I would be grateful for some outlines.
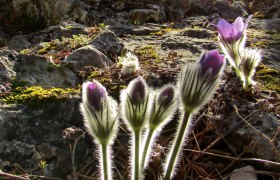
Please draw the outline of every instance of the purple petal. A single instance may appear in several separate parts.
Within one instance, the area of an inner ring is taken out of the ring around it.
[[[232,31],[232,25],[225,20],[226,19],[222,19],[217,23],[217,27],[220,34],[223,39],[225,39],[229,38]]]
[[[87,95],[86,93],[87,99],[87,100],[91,106],[93,106],[96,110],[100,110],[102,105],[102,97],[103,99],[106,95],[105,90],[101,85],[96,82],[90,82],[92,83],[88,83],[86,88]]]
[[[213,50],[203,55],[203,56],[199,63],[201,67],[201,71],[203,74],[207,73],[210,68],[211,70],[211,75],[212,77],[216,76],[218,72],[219,72],[221,67],[224,62],[224,56],[220,54],[219,53],[217,50]]]
[[[241,17],[238,17],[232,25],[233,25],[233,28],[235,39],[238,39],[242,36],[243,32],[243,31],[245,27],[243,20]]]
[[[142,79],[138,78],[137,79],[132,86],[130,93],[131,102],[135,104],[139,103],[140,102],[144,101],[144,99],[146,95],[146,88],[144,82],[143,83]]]

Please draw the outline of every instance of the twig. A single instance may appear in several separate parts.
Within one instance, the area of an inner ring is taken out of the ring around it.
[[[7,173],[5,173],[0,170],[0,177],[6,177],[10,179],[21,180],[29,180],[29,178],[28,177],[24,177],[11,174]]]

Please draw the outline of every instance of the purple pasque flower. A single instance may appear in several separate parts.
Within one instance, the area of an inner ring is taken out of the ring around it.
[[[213,50],[203,54],[201,59],[199,60],[197,64],[186,64],[182,70],[180,74],[179,85],[179,89],[181,97],[182,102],[184,106],[185,111],[191,113],[195,111],[200,107],[207,102],[207,101],[212,95],[219,83],[220,75],[223,69],[225,63],[224,56],[220,54],[217,50]]]
[[[218,50],[212,50],[207,53],[203,54],[202,57],[199,62],[199,66],[201,67],[201,72],[202,74],[206,74],[207,72],[211,73],[211,77],[213,77],[217,75],[220,71],[221,68],[224,63],[224,55],[219,54]]]
[[[240,39],[243,35],[244,29],[245,29],[245,25],[241,17],[238,17],[232,24],[228,23],[225,19],[222,19],[218,21],[217,26],[216,26],[219,32],[220,37],[225,41],[228,42],[234,42]]]
[[[95,110],[100,111],[102,107],[103,103],[103,100],[106,99],[106,91],[104,87],[96,81],[92,81],[94,82],[88,82],[83,84],[83,91],[87,92],[84,95],[87,101]]]

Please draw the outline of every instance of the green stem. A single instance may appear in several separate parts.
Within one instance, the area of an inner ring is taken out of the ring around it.
[[[109,161],[107,151],[107,144],[105,143],[101,145],[101,149],[102,155],[101,153],[102,159],[102,166],[101,164],[102,172],[102,180],[109,180],[112,178],[109,178],[110,176],[108,168]]]
[[[148,150],[150,146],[151,140],[154,133],[154,129],[152,129],[150,128],[147,133],[147,135],[145,141],[143,152],[141,162],[141,167],[144,171],[144,165],[145,167],[147,157],[150,157],[149,156],[149,155],[147,156],[148,151]]]
[[[167,160],[165,174],[164,179],[166,180],[170,180],[172,175],[173,170],[180,151],[181,149],[182,142],[184,142],[184,137],[188,134],[190,133],[191,127],[191,113],[187,112],[185,112],[181,123],[178,130],[176,131],[179,133],[177,133],[172,145],[171,150],[170,152]]]
[[[245,91],[249,91],[251,86],[250,79],[248,76],[245,76],[244,83],[243,84],[243,88]]]
[[[141,135],[141,131],[137,130],[138,131],[134,131],[134,165],[133,163],[134,169],[133,168],[134,172],[134,180],[140,180],[140,171],[141,173],[140,168],[141,168],[140,165],[140,146],[141,140],[140,142]]]

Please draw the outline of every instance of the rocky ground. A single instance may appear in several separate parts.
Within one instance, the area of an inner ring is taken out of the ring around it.
[[[217,31],[213,25],[222,17],[232,22],[238,16],[246,17],[250,14],[255,14],[249,25],[247,47],[262,49],[262,62],[257,69],[255,77],[258,85],[250,92],[243,92],[241,83],[228,66],[225,71],[222,82],[213,99],[195,116],[196,126],[184,151],[175,179],[211,179],[234,178],[247,175],[254,179],[274,179],[280,177],[280,103],[279,98],[280,66],[279,29],[280,25],[279,2],[273,1],[220,1],[158,0],[154,1],[96,0],[57,0],[36,1],[0,0],[0,138],[0,176],[35,178],[88,179],[98,179],[97,158],[95,147],[90,136],[84,133],[83,121],[79,110],[80,96],[80,87],[83,81],[96,79],[106,86],[109,92],[115,99],[119,99],[119,92],[127,85],[130,80],[139,75],[143,76],[151,87],[157,88],[167,83],[175,83],[179,72],[183,64],[195,61],[203,51],[218,49]],[[129,179],[129,150],[129,134],[124,124],[121,129],[114,145],[114,179]],[[178,115],[166,127],[158,139],[152,159],[146,172],[145,179],[160,179],[161,165],[178,119]],[[117,58],[125,48],[139,57],[140,70],[129,76],[122,75]]]

